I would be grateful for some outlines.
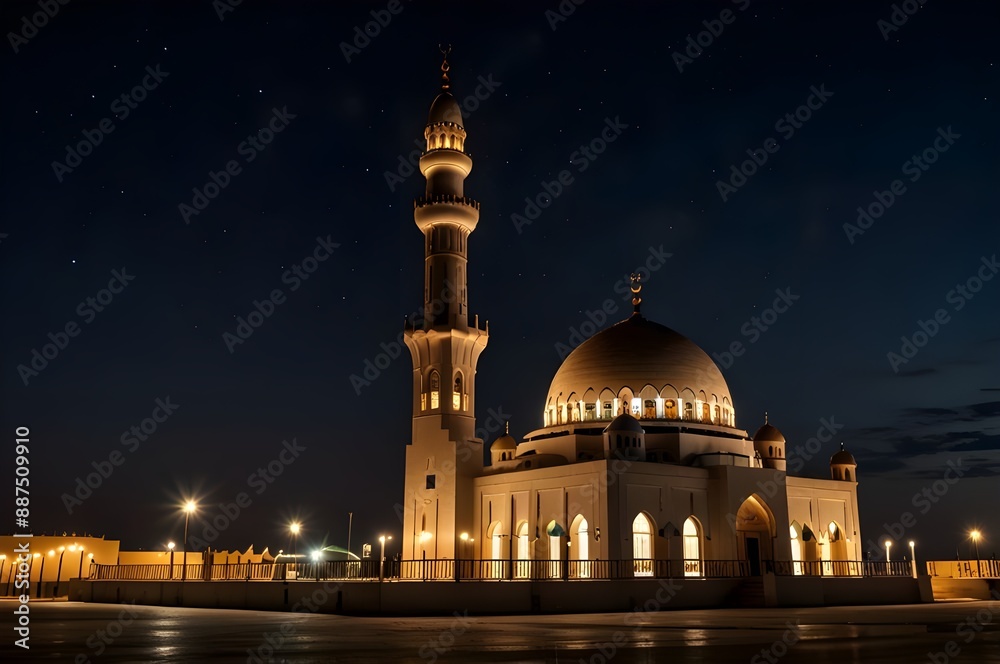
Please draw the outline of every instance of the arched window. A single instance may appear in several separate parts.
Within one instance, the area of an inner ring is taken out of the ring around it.
[[[793,575],[800,575],[803,573],[802,566],[802,542],[795,524],[794,523],[789,527],[789,532],[791,543],[791,553],[793,564]]]
[[[571,569],[571,574],[578,578],[588,578],[592,575],[590,574],[589,553],[589,524],[585,517],[581,515],[577,515],[572,523],[571,532],[571,557],[576,560],[575,569]]]
[[[457,411],[462,410],[463,378],[461,372],[457,372],[454,379],[453,396],[453,410]]]
[[[640,512],[635,518],[632,525],[633,541],[634,576],[653,576],[652,524],[650,520],[645,514]]]
[[[701,576],[701,530],[700,525],[694,517],[690,517],[684,521],[683,530],[683,538],[684,572],[685,576]]]
[[[502,543],[503,526],[501,521],[495,521],[490,526],[487,532],[490,539],[490,561],[488,571],[488,576],[495,578],[501,578],[503,574],[502,565],[502,561],[504,558],[502,551]]]
[[[440,374],[435,370],[430,373],[429,382],[431,409],[438,409],[440,406]]]
[[[612,419],[613,415],[613,406],[612,402],[603,402],[603,419],[608,420]]]
[[[517,561],[528,561],[530,558],[530,544],[528,534],[528,525],[526,521],[522,521],[518,527],[517,532]],[[529,563],[525,562],[519,562],[515,564],[515,578],[527,578],[529,575]]]
[[[687,401],[684,405],[684,420],[694,420],[693,409],[693,404]]]
[[[847,481],[851,481],[851,472],[849,469],[845,469],[844,472],[845,478]]]
[[[672,399],[669,399],[664,402],[664,417],[667,419],[677,419],[677,406],[676,401]]]
[[[562,564],[562,538],[566,533],[563,527],[553,519],[546,527],[546,531],[548,535],[549,563],[549,578],[560,578],[562,575],[561,562]]]
[[[654,419],[656,416],[656,406],[655,401],[648,399],[644,401],[644,410],[643,417],[647,419]]]
[[[722,424],[721,417],[721,413],[720,406],[716,405],[714,408],[714,418],[713,422],[716,424]]]
[[[622,447],[622,438],[620,434],[616,434],[616,447],[619,449],[623,448]]]

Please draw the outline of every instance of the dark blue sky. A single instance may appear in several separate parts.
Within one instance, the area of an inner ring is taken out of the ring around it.
[[[345,542],[349,511],[355,512],[353,546],[396,528],[410,405],[409,360],[404,354],[358,391],[349,380],[398,336],[404,316],[421,306],[423,248],[410,203],[424,188],[419,174],[388,186],[386,177],[413,148],[439,84],[439,42],[453,44],[452,82],[459,99],[481,91],[465,121],[474,167],[465,190],[483,204],[480,224],[470,241],[470,310],[490,320],[491,339],[478,367],[478,415],[502,411],[517,436],[539,426],[548,384],[560,361],[557,349],[608,297],[617,299],[621,319],[629,310],[616,285],[656,250],[672,254],[646,281],[643,312],[716,354],[741,341],[745,353],[723,369],[735,401],[737,425],[754,432],[766,411],[788,439],[791,456],[830,419],[843,427],[808,460],[805,473],[824,476],[841,439],[859,460],[863,538],[884,540],[883,525],[913,511],[917,524],[906,532],[928,556],[951,556],[971,525],[985,530],[988,551],[1000,550],[1000,524],[995,513],[1000,465],[1000,279],[974,283],[998,252],[996,53],[992,3],[929,3],[894,31],[877,25],[893,13],[891,2],[791,3],[582,4],[562,22],[545,15],[558,4],[402,3],[396,15],[385,4],[242,3],[222,17],[208,0],[196,3],[69,3],[36,32],[26,31],[21,18],[39,11],[35,3],[3,3],[0,26],[31,38],[6,39],[1,253],[4,303],[2,429],[12,444],[16,426],[31,427],[32,525],[35,531],[92,531],[146,549],[182,537],[176,502],[192,493],[207,507],[249,491],[254,503],[212,543],[222,548],[287,547],[284,525],[295,516],[306,523],[302,542]],[[232,354],[223,338],[276,288],[285,298]],[[115,452],[122,463],[69,515],[62,495]],[[566,168],[574,179],[531,224],[517,229],[512,218]],[[247,482],[294,438],[304,449],[261,494]],[[18,370],[70,322],[78,332],[36,376]],[[144,442],[122,444],[122,434],[151,416],[167,397],[177,407]],[[178,210],[232,161],[230,179],[196,216]],[[914,497],[960,460],[965,474],[928,508]],[[905,364],[889,360],[941,308],[937,330]],[[753,316],[766,315],[778,289],[799,297],[766,331],[753,331]],[[347,61],[343,50],[374,12],[390,21]],[[573,153],[599,136],[607,121],[628,126],[593,160]],[[318,237],[338,245],[297,287],[292,267],[315,255]],[[103,297],[115,270],[134,278],[98,312],[85,300]],[[861,234],[845,230],[862,208],[877,210],[893,201]],[[67,149],[98,135],[101,142],[66,172]],[[678,57],[707,26],[718,32],[689,63]],[[731,173],[752,155],[768,160],[743,182]],[[244,142],[270,123],[278,131],[266,146]],[[145,82],[138,102],[120,98]]]

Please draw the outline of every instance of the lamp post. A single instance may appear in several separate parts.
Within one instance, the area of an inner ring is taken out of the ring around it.
[[[83,545],[79,545],[76,547],[80,550],[80,554],[78,566],[78,578],[82,578],[82,567],[85,554]]]
[[[298,522],[292,522],[289,527],[292,538],[292,554],[294,574],[293,578],[297,578],[297,559],[296,554],[297,538],[301,528],[301,524]]]
[[[40,571],[38,583],[36,591],[36,597],[41,597],[43,584],[45,556],[40,556],[41,558]],[[50,549],[47,556],[54,557],[55,551]]]
[[[910,548],[911,554],[911,560],[912,572],[913,578],[917,578],[918,574],[917,570],[917,566],[915,556],[915,542],[911,539],[908,544]]]
[[[66,546],[59,546],[59,561],[57,571],[57,578],[55,588],[54,587],[53,598],[58,596],[59,585],[61,581],[61,569]]]
[[[975,545],[976,558],[977,564],[977,576],[981,577],[981,564],[979,560],[980,556],[979,551],[979,541],[981,537],[981,534],[979,530],[971,530],[970,536],[973,541]]]
[[[175,544],[173,541],[169,541],[167,546],[169,553],[169,577],[172,581],[173,577],[174,554]],[[81,559],[82,561],[82,554]]]
[[[886,549],[887,571],[887,575],[891,574],[891,569],[890,560],[891,562],[890,553],[890,549],[892,544],[892,540],[886,540],[885,545]]]
[[[182,581],[186,581],[186,559],[188,539],[188,531],[190,515],[196,511],[197,507],[196,503],[189,499],[185,504],[183,509],[185,514],[185,522],[183,548],[182,577]]]
[[[382,582],[384,578],[384,562],[385,558],[384,554],[385,548],[385,542],[392,539],[392,536],[379,535],[380,549],[379,581]]]

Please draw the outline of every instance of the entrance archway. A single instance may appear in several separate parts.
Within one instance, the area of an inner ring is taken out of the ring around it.
[[[762,574],[765,561],[773,560],[772,540],[775,535],[774,519],[765,502],[754,493],[744,501],[739,508],[736,515],[737,549],[741,560],[747,561],[749,568],[750,575],[757,576]]]

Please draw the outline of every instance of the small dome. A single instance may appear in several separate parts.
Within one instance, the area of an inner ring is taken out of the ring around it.
[[[857,462],[851,453],[842,448],[842,449],[833,455],[830,460],[830,465],[846,465],[857,466]]]
[[[432,104],[429,112],[428,121],[428,125],[440,123],[453,123],[463,127],[463,120],[460,106],[453,96],[447,92],[441,92],[435,99]]]
[[[512,450],[516,449],[517,443],[513,436],[506,434],[494,441],[490,450]]]
[[[781,432],[775,427],[767,423],[759,428],[753,437],[755,443],[759,442],[770,443],[768,442],[781,443],[787,442]]]
[[[643,434],[644,431],[637,419],[627,413],[623,413],[612,420],[604,430],[605,432],[612,431],[624,431]]]

